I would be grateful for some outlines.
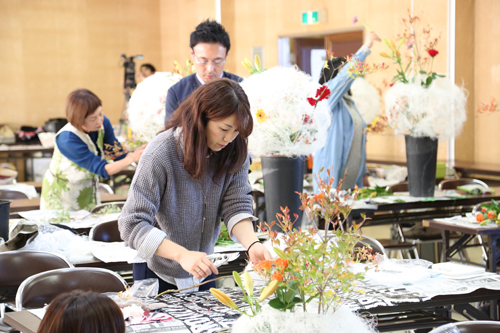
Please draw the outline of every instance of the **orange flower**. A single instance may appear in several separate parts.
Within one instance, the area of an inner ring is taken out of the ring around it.
[[[279,273],[281,272],[277,272],[276,270],[276,272],[272,274],[272,278],[270,279],[278,281],[282,282],[281,281],[283,280],[283,276]]]
[[[476,221],[478,222],[482,222],[484,221],[484,217],[483,214],[480,214],[476,215]]]
[[[269,260],[265,260],[254,266],[254,269],[258,271],[267,270],[271,269],[273,264],[273,261]]]
[[[486,212],[487,210],[486,206],[485,208],[484,206],[481,210],[482,212]]]
[[[277,258],[276,261],[277,266],[282,269],[286,269],[287,268],[289,263],[288,264],[288,260],[280,258]]]
[[[322,193],[323,192],[319,193],[313,196],[313,201],[319,201],[323,199],[324,198],[324,194]]]
[[[495,219],[497,214],[493,211],[490,210],[487,214],[487,218],[490,219]]]

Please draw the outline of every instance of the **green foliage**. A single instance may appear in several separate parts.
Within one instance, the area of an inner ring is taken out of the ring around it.
[[[236,243],[230,238],[227,228],[224,223],[221,223],[221,228],[220,232],[216,245],[223,246],[228,245],[232,245]]]
[[[356,244],[362,239],[359,230],[361,224],[355,224],[344,232],[338,227],[339,223],[348,218],[354,202],[350,204],[346,203],[347,196],[343,198],[339,197],[340,189],[344,180],[340,180],[337,188],[333,190],[332,185],[334,179],[330,177],[330,171],[326,170],[330,178],[327,183],[316,176],[320,193],[311,196],[306,193],[299,194],[302,204],[301,208],[307,213],[311,221],[315,221],[317,217],[325,218],[326,224],[324,234],[320,233],[315,225],[306,231],[293,229],[293,222],[290,217],[288,208],[282,208],[282,214],[277,214],[278,223],[285,234],[278,236],[277,232],[269,231],[270,240],[275,245],[274,250],[279,258],[273,261],[264,261],[253,268],[269,281],[281,281],[275,294],[276,298],[269,302],[271,306],[284,311],[293,309],[297,304],[302,304],[305,311],[307,303],[314,299],[318,299],[318,313],[326,313],[332,306],[335,310],[341,303],[340,294],[345,294],[353,291],[357,280],[363,279],[364,275],[360,273],[354,274],[348,270],[348,265],[352,262],[362,259],[374,258],[366,248],[356,248]],[[334,231],[328,232],[328,227],[331,223]],[[266,225],[270,228],[276,222]],[[354,201],[358,198],[355,192]]]
[[[77,201],[78,204],[81,209],[90,209],[94,206],[95,202],[94,197],[94,189],[91,185],[90,187],[87,187],[80,191]]]
[[[392,189],[386,189],[386,187],[384,187],[376,186],[374,189],[370,188],[362,188],[358,190],[358,199],[363,199],[376,197],[383,196],[389,196],[393,195],[393,193]]]

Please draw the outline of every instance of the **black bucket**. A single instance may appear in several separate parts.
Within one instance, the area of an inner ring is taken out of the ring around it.
[[[266,217],[269,224],[273,221],[277,222],[276,214],[282,214],[280,207],[288,207],[290,211],[289,214],[292,220],[295,221],[294,214],[299,215],[293,227],[299,229],[302,218],[302,212],[299,208],[301,204],[299,196],[296,192],[302,193],[303,189],[303,183],[305,168],[304,157],[266,156],[261,156],[264,185],[264,191],[266,207]],[[271,230],[282,231],[279,225],[275,225]]]
[[[11,201],[7,200],[0,200],[0,237],[2,237],[3,238],[5,242],[7,242],[9,238],[9,225],[10,205]]]
[[[437,154],[438,140],[427,137],[412,137],[408,135],[405,135],[406,150],[408,174],[408,185],[410,196],[419,197],[433,197],[436,183],[436,176]]]

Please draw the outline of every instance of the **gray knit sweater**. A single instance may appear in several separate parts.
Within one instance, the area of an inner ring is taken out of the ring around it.
[[[129,247],[138,250],[140,257],[147,260],[148,267],[159,275],[177,278],[186,278],[190,275],[176,262],[153,254],[164,238],[168,239],[192,251],[199,251],[212,254],[220,231],[221,218],[225,221],[230,234],[234,225],[245,218],[253,216],[251,189],[248,180],[249,158],[237,173],[226,173],[216,184],[211,178],[218,166],[219,156],[215,153],[206,159],[204,181],[193,179],[184,168],[182,162],[182,150],[176,141],[179,131],[168,130],[155,137],[148,145],[142,155],[118,223],[121,236]]]

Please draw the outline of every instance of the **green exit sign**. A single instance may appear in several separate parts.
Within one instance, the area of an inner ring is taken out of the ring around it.
[[[316,11],[312,11],[304,12],[302,14],[302,24],[311,24],[326,23],[326,10],[320,10]]]

